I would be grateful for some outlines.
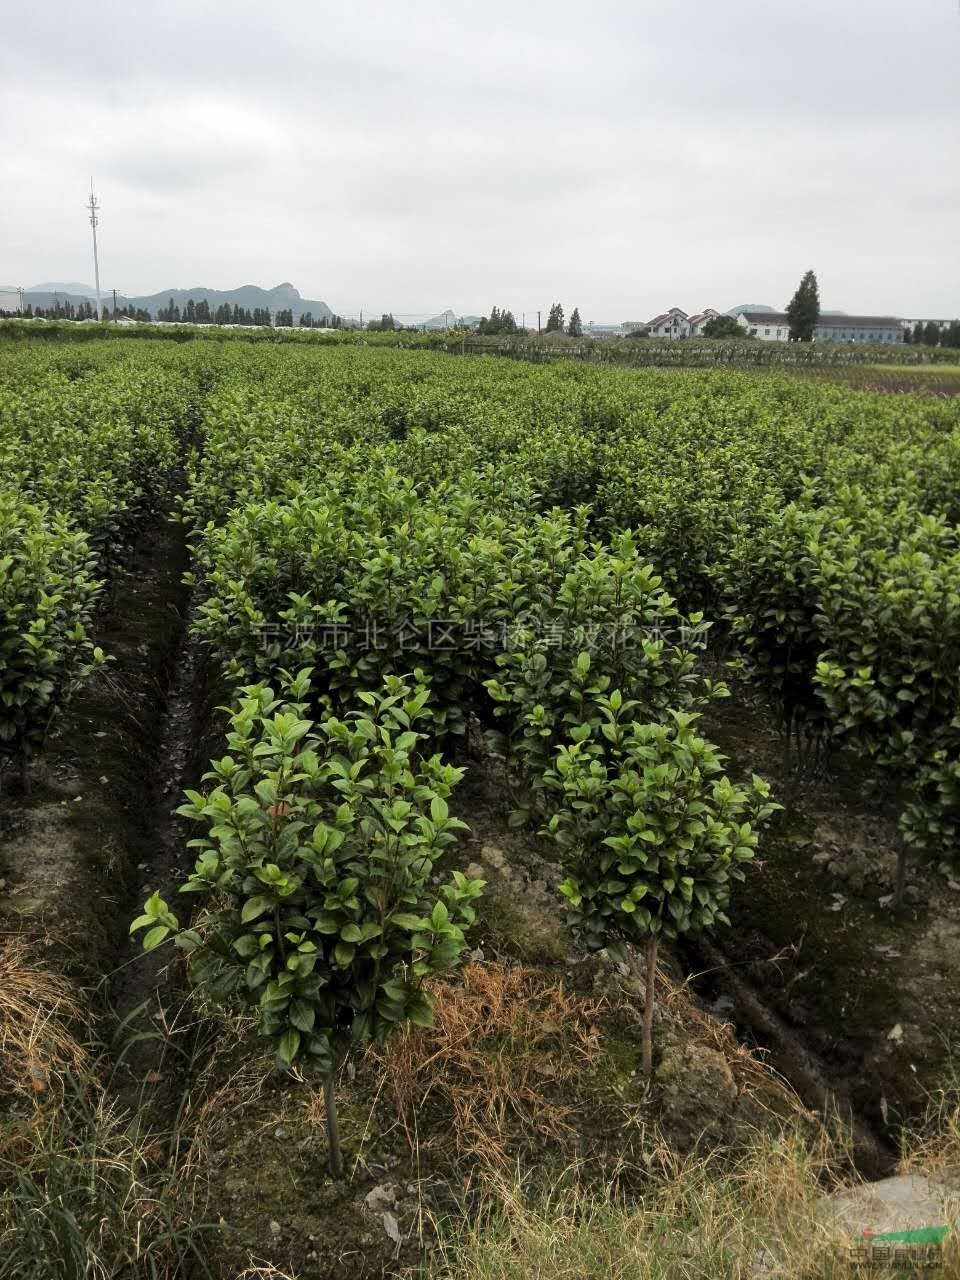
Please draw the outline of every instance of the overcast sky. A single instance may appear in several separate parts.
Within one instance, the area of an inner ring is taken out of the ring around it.
[[[745,302],[785,305],[804,268],[817,269],[824,305],[861,312],[947,318],[960,314],[960,9],[957,0],[488,0],[350,0],[346,3],[185,0],[42,0],[34,5],[6,3],[0,20],[0,173],[0,286],[92,279],[90,235],[83,208],[91,172],[101,203],[101,284],[132,295],[171,287],[293,284],[342,313],[485,311],[494,303],[529,313],[558,299],[586,320],[646,319],[669,306],[726,308]]]

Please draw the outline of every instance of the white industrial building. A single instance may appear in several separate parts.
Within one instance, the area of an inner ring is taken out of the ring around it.
[[[814,340],[838,343],[898,343],[903,341],[903,330],[900,320],[894,317],[858,316],[839,314],[822,314],[814,331]],[[765,341],[785,341],[789,339],[790,321],[785,312],[741,311],[736,318],[749,336]]]
[[[914,325],[889,316],[858,316],[822,313],[814,332],[814,340],[839,343],[898,343],[903,341],[903,330]],[[651,338],[674,339],[701,336],[706,323],[720,314],[713,307],[691,315],[676,306],[644,323],[624,321],[623,328],[626,333],[644,330]],[[765,341],[789,341],[790,322],[785,312],[743,309],[735,317],[747,335]]]

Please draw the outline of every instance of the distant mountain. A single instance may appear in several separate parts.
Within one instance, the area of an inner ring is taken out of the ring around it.
[[[95,298],[95,288],[91,285],[74,282],[46,282],[29,287],[25,292],[30,293],[55,293],[68,294],[83,297]]]
[[[429,330],[444,330],[454,328],[462,324],[468,327],[473,327],[480,322],[481,316],[465,316],[459,315],[449,308],[442,313],[420,323],[420,327]]]
[[[442,313],[426,320],[421,323],[421,327],[428,330],[443,330],[455,327],[457,320],[457,315],[449,308]]]
[[[76,308],[86,302],[95,303],[95,290],[91,289],[89,293],[80,294],[75,292],[68,292],[63,289],[57,288],[48,291],[24,290],[24,303],[35,308],[53,308],[58,304],[63,305],[70,303]],[[120,304],[118,294],[118,306]]]
[[[735,318],[742,312],[749,311],[749,312],[772,313],[776,313],[778,309],[768,305],[762,304],[741,304],[723,313],[727,316]]]
[[[132,303],[134,307],[141,307],[155,314],[157,310],[168,306],[171,298],[182,309],[190,298],[197,302],[206,299],[212,311],[222,304],[250,309],[265,308],[273,312],[285,309],[291,309],[295,320],[304,312],[311,312],[315,319],[332,317],[333,312],[325,302],[302,298],[298,290],[289,282],[284,282],[271,289],[264,289],[254,285],[246,285],[230,290],[218,290],[200,286],[187,289],[167,289],[151,295],[130,296],[124,299],[122,305]],[[118,293],[118,305],[122,304]]]
[[[295,321],[305,312],[311,312],[314,319],[331,318],[333,314],[326,302],[302,298],[298,290],[289,282],[284,282],[271,289],[264,289],[254,285],[245,285],[233,290],[217,290],[202,286],[185,289],[166,289],[151,295],[125,295],[118,292],[115,299],[118,307],[133,305],[156,315],[157,311],[168,306],[171,299],[182,309],[191,297],[195,304],[205,299],[213,312],[220,304],[235,305],[252,311],[257,308],[268,309],[273,313],[279,310],[291,309]],[[79,284],[48,283],[25,291],[25,301],[35,307],[52,308],[58,299],[61,303],[71,302],[75,305],[95,298],[95,290]],[[113,301],[112,291],[101,290],[101,299]]]

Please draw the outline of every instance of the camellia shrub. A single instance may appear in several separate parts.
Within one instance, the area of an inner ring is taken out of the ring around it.
[[[955,765],[960,755],[960,542],[956,528],[933,516],[919,517],[902,507],[892,518],[872,510],[821,539],[816,577],[824,648],[814,674],[818,691],[832,718],[836,737],[860,748],[897,789],[902,801],[895,900],[900,903],[909,851],[914,849],[940,861],[958,858],[955,834],[960,822]]]
[[[428,689],[389,676],[379,693],[361,692],[358,710],[313,722],[303,717],[310,675],[306,670],[287,682],[287,702],[263,684],[245,688],[230,722],[227,753],[204,778],[215,785],[207,793],[191,792],[180,812],[206,829],[192,844],[199,851],[194,872],[180,889],[201,899],[201,910],[186,927],[156,893],[130,930],[147,929],[143,945],[150,950],[171,937],[188,953],[190,977],[218,1002],[254,1008],[261,1034],[271,1042],[282,1064],[312,1066],[323,1074],[331,1173],[342,1175],[334,1089],[335,1075],[353,1046],[368,1039],[380,1042],[403,1024],[431,1025],[431,1005],[424,981],[457,966],[483,883],[455,872],[438,890],[431,885],[436,860],[466,825],[449,813],[447,799],[464,771],[420,754],[431,715]]]
[[[74,528],[67,519],[38,506],[22,502],[18,495],[0,493],[0,751],[19,765],[26,790],[29,786],[28,764],[31,756],[42,748],[54,716],[95,669],[107,660],[90,639],[89,628],[102,583],[95,578],[96,559],[84,534]]]
[[[638,556],[633,532],[625,531],[590,556],[578,559],[565,574],[556,594],[539,610],[532,626],[517,631],[514,647],[497,657],[497,676],[485,683],[502,729],[488,734],[489,747],[507,763],[508,774],[518,780],[523,794],[511,820],[518,826],[534,816],[543,818],[543,776],[552,765],[558,749],[574,729],[601,736],[603,698],[613,690],[620,689],[643,720],[656,718],[670,707],[695,710],[729,693],[724,683],[705,678],[699,664],[708,628],[699,614],[683,617],[652,567]]]
[[[645,952],[643,1040],[643,1068],[648,1077],[652,1070],[652,1027],[658,942],[730,923],[726,912],[733,883],[744,879],[743,865],[754,857],[761,828],[776,808],[767,783],[755,775],[749,787],[736,785],[721,771],[725,757],[695,730],[696,714],[673,710],[661,722],[639,723],[632,718],[637,705],[616,691],[601,701],[602,735],[598,740],[584,725],[558,750],[553,768],[544,777],[554,809],[543,831],[558,844],[568,876],[560,886],[571,930],[588,949],[601,950],[627,963],[639,974],[633,947]]]

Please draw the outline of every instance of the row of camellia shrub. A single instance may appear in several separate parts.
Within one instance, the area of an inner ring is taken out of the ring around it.
[[[26,346],[0,351],[0,763],[20,768],[25,789],[29,789],[29,759],[42,748],[55,715],[106,657],[91,639],[92,624],[106,577],[127,553],[131,537],[147,515],[162,509],[167,500],[169,476],[179,457],[182,425],[198,415],[196,383],[189,370],[99,348],[94,358],[68,359],[53,348]]]

